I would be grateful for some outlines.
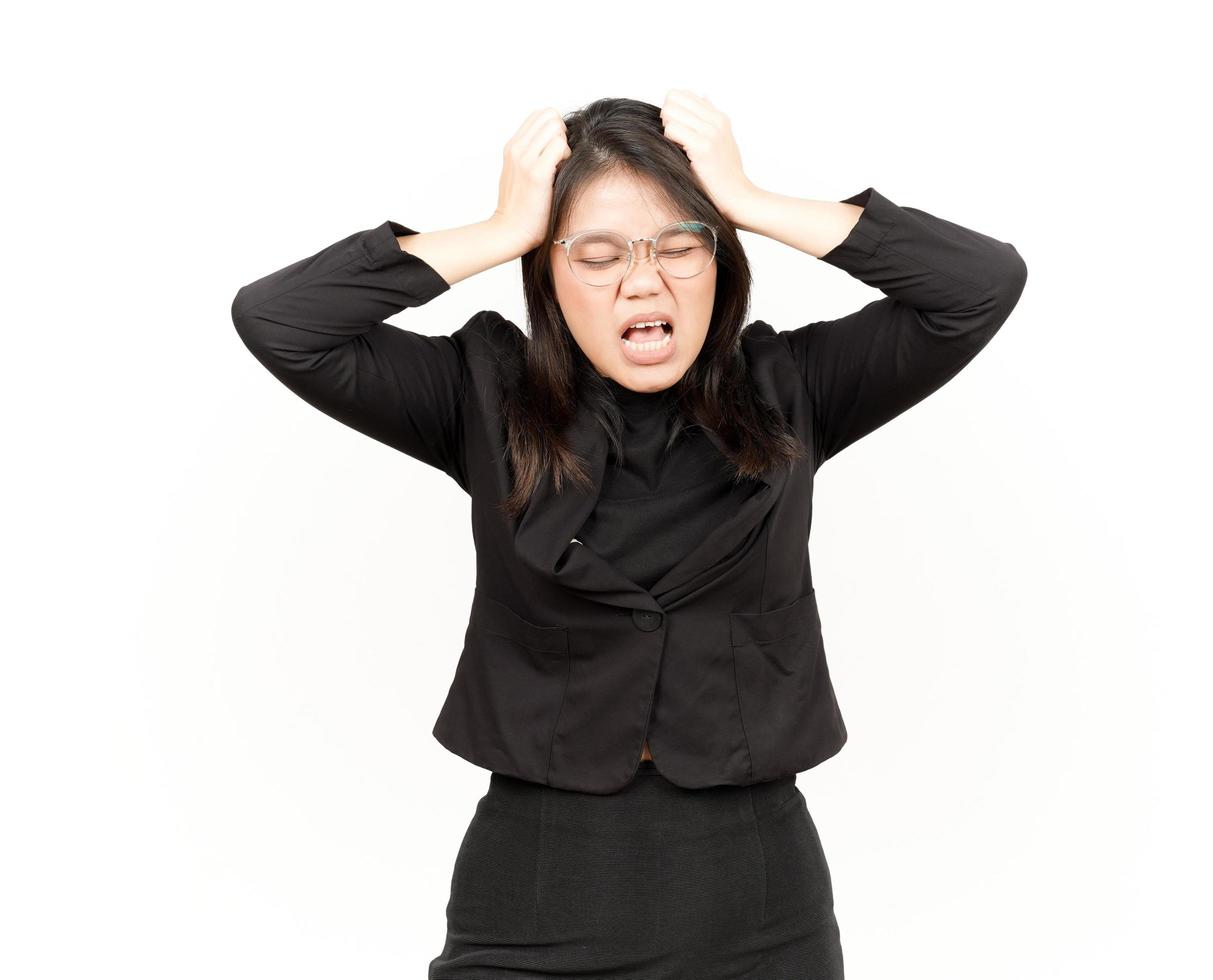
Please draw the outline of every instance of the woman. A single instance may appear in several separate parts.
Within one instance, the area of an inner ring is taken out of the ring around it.
[[[434,733],[451,750],[493,772],[454,863],[445,948],[429,965],[429,980],[501,977],[733,978],[819,980],[844,976],[828,862],[795,776],[838,751],[846,737],[821,650],[820,624],[805,556],[812,474],[827,459],[941,387],[987,343],[1017,303],[1027,272],[1014,247],[916,209],[899,207],[871,188],[842,203],[784,198],[747,180],[726,117],[701,96],[675,89],[662,106],[607,98],[563,118],[552,108],[533,112],[507,145],[494,216],[467,227],[421,234],[389,220],[240,289],[232,316],[246,346],[283,384],[336,419],[446,473],[472,496],[479,578],[463,655]],[[751,282],[737,228],[775,238],[841,269],[887,294],[847,317],[777,332],[760,321],[743,328]],[[385,317],[425,303],[467,276],[521,256],[531,336],[487,310],[450,336],[425,336],[385,324]]]

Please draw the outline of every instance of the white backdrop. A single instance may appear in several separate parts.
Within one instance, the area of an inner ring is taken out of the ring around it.
[[[239,286],[389,217],[423,231],[468,224],[492,213],[504,143],[534,108],[572,109],[608,94],[660,103],[673,86],[699,91],[730,116],[750,179],[777,193],[837,201],[866,187],[1015,244],[1030,269],[1021,303],[987,349],[943,390],[825,464],[819,475],[811,551],[831,671],[851,737],[840,755],[797,777],[827,849],[850,980],[1208,977],[1209,872],[1208,375],[1209,158],[1201,146],[1208,88],[1187,7],[912,5],[484,5],[421,11],[414,5],[219,4],[198,8],[71,4],[10,20],[4,65],[11,141],[6,159],[7,269],[5,631],[0,707],[3,771],[0,970],[7,978],[420,978],[442,945],[452,861],[489,774],[446,752],[429,734],[459,655],[474,578],[468,499],[448,477],[336,423],[286,391],[241,345],[228,313]],[[853,311],[879,294],[809,256],[742,232],[755,272],[752,314],[781,329]],[[424,333],[450,333],[483,308],[525,323],[517,261],[475,277],[392,321]]]

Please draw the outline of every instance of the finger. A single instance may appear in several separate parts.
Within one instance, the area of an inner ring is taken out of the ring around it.
[[[692,110],[684,100],[679,99],[673,101],[660,111],[664,123],[680,123],[698,128],[704,128],[710,125],[701,115]]]
[[[509,157],[512,153],[517,151],[523,144],[525,140],[533,122],[541,110],[536,110],[528,115],[521,125],[507,141],[503,149],[503,156]]]
[[[711,120],[718,126],[728,125],[729,122],[727,114],[711,103],[705,95],[694,96],[697,105],[702,116]]]
[[[549,118],[537,120],[529,136],[519,147],[520,158],[526,161],[533,161],[537,159],[551,140],[563,136],[565,129],[563,120],[558,117],[554,118]]]
[[[699,136],[706,137],[710,136],[713,130],[699,118],[679,108],[671,113],[664,126],[665,133],[669,137],[671,129],[686,134],[693,133]]]
[[[515,142],[521,153],[525,156],[532,152],[534,142],[547,123],[556,120],[563,126],[563,120],[557,110],[552,107],[543,107],[536,110],[529,116],[515,137]]]
[[[679,125],[675,125],[672,132],[667,128],[666,135],[677,143],[690,155],[691,151],[703,147],[703,139],[702,135],[686,127]]]
[[[553,125],[564,126],[563,119],[557,110],[551,107],[546,107],[537,111],[528,123],[522,142],[527,145],[533,143],[535,139],[549,127]]]
[[[569,156],[571,152],[566,143],[561,140],[552,140],[541,152],[537,161],[537,168],[546,173]]]
[[[570,151],[563,128],[557,128],[551,132],[547,139],[543,142],[538,155],[541,158],[554,154],[561,156]]]
[[[529,129],[532,123],[544,110],[540,108],[531,112],[524,120],[515,133],[513,139],[520,140]]]
[[[661,114],[664,118],[672,115],[676,116],[682,113],[686,104],[685,95],[684,90],[674,89],[669,89],[662,106]]]
[[[715,125],[717,112],[712,107],[705,105],[695,94],[682,90],[671,90],[670,97],[674,104],[705,126]]]

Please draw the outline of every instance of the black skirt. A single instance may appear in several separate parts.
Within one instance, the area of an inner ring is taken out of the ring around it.
[[[618,793],[607,795],[572,792],[493,773],[462,840],[452,873],[445,948],[429,965],[428,980],[475,980],[571,977],[649,980],[842,980],[843,962],[829,870],[819,836],[794,775],[750,786],[717,786],[694,790],[676,787],[645,759],[634,781]]]

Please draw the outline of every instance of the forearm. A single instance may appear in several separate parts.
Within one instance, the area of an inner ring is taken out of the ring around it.
[[[788,343],[802,371],[813,407],[817,465],[929,395],[956,374],[987,344],[1016,305],[1026,282],[1026,264],[1012,244],[915,208],[897,205],[870,187],[840,204],[863,209],[859,218],[842,240],[817,257],[886,295],[839,319],[816,321],[780,334]]]
[[[458,334],[432,336],[392,325],[385,320],[405,309],[417,308],[448,291],[449,285],[423,259],[400,248],[399,240],[424,237],[407,226],[391,220],[357,233],[240,288],[232,304],[232,319],[240,338],[265,368],[294,393],[336,420],[445,472],[467,489],[459,411],[465,383],[463,343]]]
[[[818,258],[824,255],[845,240],[863,212],[863,208],[852,204],[829,201],[795,198],[757,189],[737,213],[735,222],[739,229],[761,235],[783,243]]]
[[[954,316],[958,322],[937,320],[937,326],[950,332],[980,329],[1014,305],[1023,286],[1024,264],[1013,245],[912,207],[899,207],[870,188],[841,202],[803,200],[760,192],[746,212],[747,227],[813,255],[920,312]]]
[[[355,233],[323,249],[242,287],[232,302],[232,319],[248,346],[290,355],[306,351],[325,351],[364,335],[375,325],[405,309],[420,306],[449,289],[448,283],[425,260],[399,249],[399,237],[416,234],[412,228],[389,220],[374,228]]]
[[[448,229],[397,237],[399,248],[420,258],[433,268],[450,285],[517,258],[529,250],[529,246],[524,247],[516,234],[492,218],[469,225]]]

